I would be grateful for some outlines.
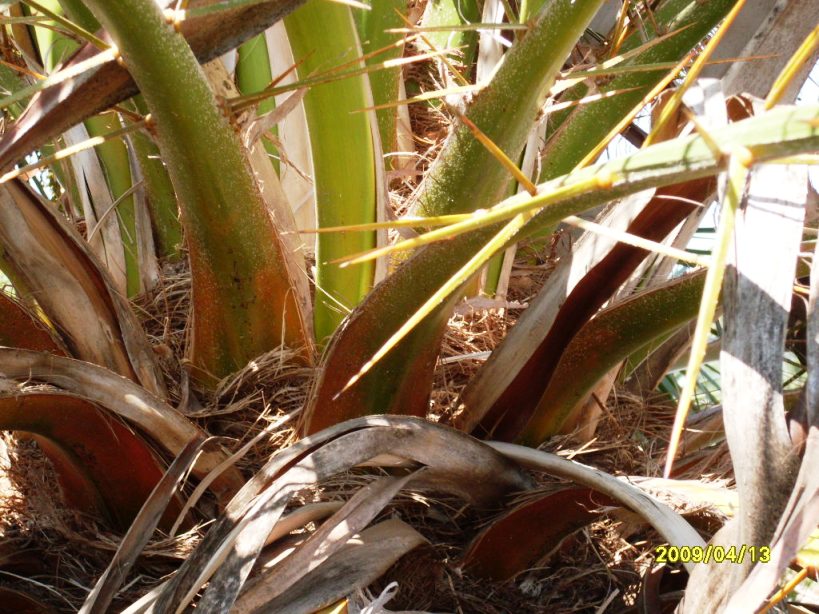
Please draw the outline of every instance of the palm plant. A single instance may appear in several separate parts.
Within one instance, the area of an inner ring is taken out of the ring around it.
[[[703,554],[710,543],[734,554],[731,566],[681,559],[690,580],[684,594],[667,590],[661,567],[646,572],[638,590],[636,611],[749,611],[766,607],[789,564],[803,577],[816,569],[809,542],[817,521],[817,327],[814,311],[819,274],[807,264],[815,240],[807,170],[819,149],[819,107],[785,105],[819,50],[819,10],[809,2],[792,2],[785,8],[742,0],[630,2],[610,6],[601,0],[413,4],[275,0],[59,0],[4,3],[3,108],[9,121],[0,144],[0,266],[11,289],[0,298],[0,427],[35,441],[56,472],[65,504],[120,534],[107,567],[81,597],[83,612],[277,611],[353,611],[353,596],[423,550],[431,537],[400,510],[402,497],[430,492],[463,499],[484,528],[458,530],[458,564],[466,576],[503,585],[550,558],[566,539],[604,517],[628,516],[659,544]],[[483,290],[503,309],[513,246],[550,237],[564,223],[583,232],[561,255],[530,304],[444,414],[427,421],[441,346],[457,304]],[[677,412],[655,442],[666,461],[665,475],[622,478],[539,449],[570,436],[583,447],[593,440],[612,388],[649,395],[690,346]],[[448,136],[420,167],[420,180],[404,180],[410,103],[447,119]],[[156,531],[172,536],[189,529],[189,550],[161,582],[126,592],[130,569],[143,563]],[[721,409],[687,418],[712,325],[722,313]],[[791,305],[800,293],[808,299],[802,330],[805,374],[796,406],[784,411],[783,366]],[[8,536],[0,571],[18,580],[0,586],[0,598],[43,612],[59,608],[24,581],[30,570]],[[166,320],[154,336],[143,305],[169,302],[159,268],[190,283],[189,322]],[[304,374],[293,407],[255,435],[229,413],[267,421],[272,408],[257,399],[287,389],[268,366]],[[726,440],[735,489],[677,480]],[[710,256],[684,251],[704,208],[715,197],[721,214]],[[733,515],[721,528],[692,522],[659,497],[716,507]],[[407,99],[403,76],[411,65],[441,86]],[[606,148],[621,133],[638,136],[634,153],[607,159]],[[350,484],[342,501],[320,500],[333,480]],[[651,128],[645,135],[634,118],[653,106]],[[766,565],[735,552],[766,548]],[[771,58],[771,32],[789,32]],[[275,429],[295,436],[264,447]],[[734,45],[734,66],[718,62]],[[759,34],[742,46],[748,27]]]

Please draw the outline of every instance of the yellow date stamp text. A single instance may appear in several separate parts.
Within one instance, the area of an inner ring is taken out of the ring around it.
[[[705,546],[684,546],[660,545],[655,550],[657,563],[730,563],[741,564],[746,560],[756,563],[768,563],[771,558],[771,551],[769,546],[753,546],[745,545],[728,547],[710,544]]]

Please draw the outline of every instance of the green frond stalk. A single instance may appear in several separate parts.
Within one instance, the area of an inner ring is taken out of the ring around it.
[[[572,413],[605,374],[631,353],[660,337],[673,331],[696,316],[703,293],[705,274],[703,270],[634,296],[600,313],[582,328],[565,350],[547,387],[526,427],[520,436],[519,443],[536,447],[547,438],[561,432],[561,428],[573,417]]]
[[[193,326],[190,353],[197,376],[204,380],[229,374],[245,365],[250,359],[283,343],[298,348],[310,347],[305,324],[292,291],[293,281],[282,242],[265,207],[240,140],[211,91],[192,50],[152,0],[128,0],[112,3],[101,0],[88,0],[87,5],[112,36],[155,121],[159,145],[178,198],[189,247],[193,280]]]
[[[626,115],[641,101],[648,91],[665,76],[665,71],[624,73],[596,84],[600,93],[628,90],[615,96],[577,106],[568,111],[553,115],[550,119],[546,146],[543,152],[540,182],[569,172],[586,157],[617,124]],[[649,32],[653,37],[673,32],[678,32],[617,66],[622,67],[677,62],[699,43],[725,16],[734,4],[734,0],[711,0],[705,3],[695,0],[666,0],[653,14],[660,32]],[[634,32],[624,43],[620,50],[621,55],[644,44],[639,32]],[[588,86],[582,85],[574,87],[562,97],[563,101],[583,98],[588,92]]]
[[[82,0],[58,0],[64,13],[74,22],[79,25],[87,31],[95,34],[100,28],[100,24],[84,4]]]
[[[243,43],[238,49],[235,72],[236,86],[242,95],[253,94],[261,92],[269,86],[274,77],[272,73],[265,34],[263,33]],[[271,97],[261,101],[256,108],[257,116],[272,111],[275,107],[275,99]],[[275,145],[266,139],[262,139],[265,150],[272,156],[278,155]],[[278,173],[280,164],[275,157],[271,157],[271,161]]]
[[[520,6],[520,12],[519,19],[520,23],[524,24],[541,10],[545,0],[522,0]]]
[[[371,11],[356,11],[355,14],[362,51],[365,56],[395,43],[404,35],[386,31],[404,26],[402,16],[406,9],[406,2],[402,0],[371,0]],[[399,82],[402,77],[401,66],[396,66],[377,71],[368,75],[374,106],[395,102],[399,94]],[[390,153],[398,150],[397,135],[398,108],[392,107],[377,109],[376,114],[383,153]],[[403,46],[392,46],[389,50],[375,56],[367,58],[366,63],[371,64],[399,58],[403,55]]]
[[[427,3],[421,24],[422,28],[433,28],[442,30],[429,32],[424,36],[437,50],[450,49],[458,49],[459,63],[466,67],[470,67],[475,59],[478,42],[478,33],[473,31],[454,29],[450,31],[444,30],[448,26],[457,26],[481,22],[481,13],[478,3],[473,0],[440,0]]]
[[[321,85],[312,88],[303,99],[308,124],[313,162],[318,227],[336,226],[376,221],[376,185],[373,142],[370,124],[366,113],[356,112],[369,106],[368,80],[362,75],[336,82],[333,86]],[[374,264],[366,263],[341,270],[328,262],[375,247],[375,232],[318,235],[316,252],[316,298],[314,312],[315,339],[321,344],[332,334],[343,319],[364,297],[373,285]],[[358,37],[349,7],[320,0],[312,0],[284,19],[300,78],[355,60],[360,54]]]
[[[491,83],[475,96],[464,115],[472,122],[512,160],[518,159],[547,94],[570,51],[602,4],[602,0],[558,0],[547,5],[538,15],[529,31],[507,54]],[[443,151],[426,178],[414,213],[426,216],[468,212],[487,207],[501,200],[512,176],[475,137],[467,126],[460,124],[449,138]]]
[[[128,137],[145,185],[153,233],[157,249],[157,255],[170,261],[178,261],[182,256],[183,234],[175,192],[167,170],[161,158],[159,149],[151,136],[145,130],[138,130],[131,133]],[[144,115],[149,112],[141,96],[133,98],[134,108]]]

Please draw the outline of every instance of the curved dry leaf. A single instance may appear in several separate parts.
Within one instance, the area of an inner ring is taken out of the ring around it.
[[[47,456],[54,465],[63,488],[65,498],[71,505],[88,513],[102,513],[123,529],[129,525],[162,475],[162,470],[147,443],[118,421],[108,416],[95,404],[75,395],[60,392],[35,390],[30,392],[18,392],[10,396],[0,396],[0,429],[20,431],[33,434]]]
[[[486,442],[491,446],[511,459],[530,469],[544,472],[573,481],[593,489],[605,495],[644,518],[669,544],[677,546],[705,546],[705,541],[684,518],[659,501],[632,485],[604,472],[558,456],[518,445],[501,442]],[[690,574],[696,566],[692,561],[684,565]]]
[[[233,607],[233,611],[239,614],[253,611],[265,603],[275,599],[344,546],[347,541],[364,529],[416,474],[412,473],[401,478],[382,478],[371,483],[357,491],[344,506],[329,519],[289,556],[270,569],[265,570],[249,582]],[[222,566],[209,585],[208,589],[199,606],[210,605],[216,612],[221,603],[224,612],[233,602],[219,601],[225,592],[219,581],[221,574],[225,579],[235,575],[229,564]],[[215,595],[217,599],[208,601],[209,595]]]
[[[339,423],[313,435],[303,438],[292,446],[275,454],[245,485],[228,506],[227,513],[237,515],[262,489],[265,485],[310,451],[345,434],[361,429],[373,427],[390,427],[406,432],[406,438],[421,437],[420,433],[428,433],[438,445],[425,445],[414,449],[410,446],[383,451],[391,457],[382,460],[387,464],[396,456],[420,462],[428,466],[427,477],[438,466],[455,475],[465,484],[463,494],[466,498],[484,502],[490,502],[507,492],[514,490],[523,490],[534,486],[534,482],[516,465],[496,454],[479,441],[459,431],[429,422],[418,417],[384,415],[362,417]]]
[[[223,573],[221,584],[226,594],[218,596],[218,604],[205,604],[201,611],[217,613],[229,609],[257,559],[267,535],[280,517],[293,495],[316,482],[297,482],[301,475],[290,481],[287,474],[274,483],[253,505],[224,540],[204,546],[204,540],[195,553],[197,565],[183,566],[159,594],[152,611],[182,613],[187,609],[204,583],[228,565],[233,573],[226,577]],[[187,587],[184,593],[179,587]]]
[[[288,498],[296,491],[385,453],[423,463],[440,476],[448,476],[449,491],[478,502],[494,501],[511,490],[531,487],[534,483],[519,467],[476,440],[460,432],[416,418],[392,416],[373,416],[351,420],[310,437],[279,453],[248,482],[229,505],[225,513],[213,526],[197,549],[163,590],[154,607],[159,611],[178,611],[193,598],[201,585],[215,572],[246,527],[241,550],[245,565],[251,566]]]
[[[325,519],[341,509],[343,502],[318,502],[305,505],[295,510],[286,516],[282,517],[275,525],[265,540],[265,546],[270,545],[286,536],[293,531],[303,527],[308,523]],[[122,614],[140,614],[150,608],[168,582],[164,582],[156,586],[125,610]]]
[[[130,380],[98,366],[72,359],[60,357],[45,353],[7,348],[0,348],[0,377],[25,382],[33,380],[51,384],[95,403],[118,415],[138,427],[172,455],[178,455],[190,440],[204,436],[203,431],[160,398]],[[235,493],[244,482],[238,470],[231,468],[223,472],[214,482],[212,490],[223,500]],[[202,454],[193,471],[198,478],[203,477],[223,461],[226,455],[221,452],[207,452]]]
[[[284,517],[276,524],[268,535],[265,541],[265,546],[269,545],[280,539],[295,530],[303,527],[308,523],[323,520],[340,510],[344,504],[339,501],[330,501],[326,502],[319,502],[307,504],[300,507]]]
[[[194,507],[203,495],[222,472],[233,466],[261,441],[269,436],[274,431],[290,421],[298,412],[298,410],[285,415],[270,423],[251,438],[246,441],[240,448],[227,457],[196,485],[184,505],[175,523],[169,532],[171,536],[175,535],[177,530],[186,516],[188,511]]]
[[[426,541],[419,533],[400,520],[391,519],[365,530],[350,540],[345,547],[332,556],[324,563],[274,600],[259,605],[252,613],[273,612],[280,614],[307,614],[335,602],[339,599],[367,586],[382,575],[405,554]]]

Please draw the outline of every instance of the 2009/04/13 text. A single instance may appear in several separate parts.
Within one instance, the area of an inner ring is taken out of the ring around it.
[[[698,563],[729,563],[742,564],[747,558],[754,563],[766,563],[770,561],[771,555],[770,546],[750,546],[746,545],[725,547],[711,544],[704,547],[700,546],[677,546],[663,545],[656,547],[656,563],[687,563],[691,562]]]

